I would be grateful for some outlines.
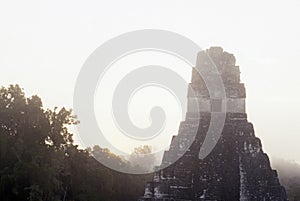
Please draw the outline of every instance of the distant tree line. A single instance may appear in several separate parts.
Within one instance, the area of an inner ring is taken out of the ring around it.
[[[48,110],[43,109],[42,101],[38,96],[26,97],[22,89],[17,85],[12,85],[6,88],[0,88],[0,201],[7,201],[106,201],[132,201],[137,199],[143,192],[146,181],[151,179],[153,175],[135,175],[123,174],[109,169],[102,165],[91,156],[100,157],[125,166],[130,166],[130,164],[122,158],[111,153],[108,149],[104,149],[97,146],[84,150],[78,148],[73,142],[72,134],[68,131],[67,126],[78,123],[77,119],[73,116],[71,110],[61,109]],[[135,168],[142,168],[135,165]]]

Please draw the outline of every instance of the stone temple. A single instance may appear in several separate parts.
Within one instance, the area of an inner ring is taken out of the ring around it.
[[[245,100],[246,96],[244,84],[240,82],[240,72],[239,67],[235,65],[235,57],[231,54],[224,51],[219,47],[211,47],[211,48],[198,54],[197,63],[195,68],[201,68],[207,65],[205,57],[209,57],[217,68],[220,73],[225,88],[226,96],[226,117],[224,126],[221,135],[212,151],[203,159],[199,159],[199,151],[205,139],[210,122],[213,105],[217,104],[218,100],[210,99],[210,94],[207,89],[204,81],[197,71],[193,69],[192,76],[192,80],[188,87],[193,89],[194,93],[188,93],[188,108],[185,121],[181,122],[178,133],[172,140],[169,150],[164,153],[161,165],[167,167],[155,172],[154,177],[152,181],[147,182],[144,195],[138,201],[252,201],[287,201],[287,196],[284,187],[280,185],[276,170],[272,170],[267,154],[263,152],[260,139],[255,136],[253,125],[247,121],[247,115],[245,112]],[[188,148],[178,160],[170,165],[166,165],[174,155],[178,154],[189,134],[193,132],[197,133],[192,143],[190,143]],[[195,104],[200,108],[200,114],[195,114]],[[220,107],[224,107],[224,104],[219,103]]]

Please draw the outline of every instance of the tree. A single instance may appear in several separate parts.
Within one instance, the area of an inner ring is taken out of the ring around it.
[[[133,175],[118,173],[100,164],[94,157],[100,157],[109,163],[121,165],[124,168],[131,168],[129,162],[112,153],[107,149],[96,146],[92,149],[82,150],[73,144],[72,134],[68,131],[67,126],[78,122],[71,110],[54,108],[53,110],[47,109],[43,109],[42,101],[38,96],[26,97],[22,89],[17,85],[11,85],[7,88],[0,88],[0,201],[21,201],[28,200],[37,201],[41,200],[46,201],[97,201],[101,200],[110,201],[128,201],[135,200],[142,194],[145,182],[151,178],[152,174],[144,175]]]
[[[132,166],[138,166],[143,168],[144,170],[149,171],[153,171],[156,159],[154,154],[152,152],[152,147],[148,145],[143,145],[145,146],[140,146],[135,148],[129,157],[129,162],[130,162]]]
[[[62,182],[60,178],[60,173],[64,167],[63,161],[65,157],[65,152],[71,144],[71,135],[67,130],[66,125],[76,123],[75,117],[71,115],[71,110],[62,109],[58,111],[44,110],[42,107],[42,100],[37,96],[33,96],[27,99],[22,89],[17,85],[11,85],[7,88],[0,88],[0,154],[1,158],[0,169],[1,180],[0,181],[0,193],[3,200],[40,200],[60,200]]]

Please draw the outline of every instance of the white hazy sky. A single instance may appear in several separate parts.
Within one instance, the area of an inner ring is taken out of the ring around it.
[[[227,51],[233,53],[236,57],[242,73],[242,80],[245,84],[247,93],[247,112],[250,120],[254,125],[256,134],[262,141],[264,150],[270,155],[300,162],[300,95],[299,91],[300,81],[300,28],[299,24],[300,14],[300,0],[273,1],[240,1],[192,0],[186,1],[180,0],[155,0],[147,1],[143,0],[95,1],[59,0],[40,1],[36,0],[18,1],[12,0],[8,1],[0,0],[0,85],[5,86],[14,83],[20,84],[25,90],[27,95],[38,94],[43,100],[45,107],[64,106],[71,108],[73,103],[73,91],[76,78],[85,59],[100,45],[107,40],[125,32],[141,29],[163,29],[176,32],[190,38],[204,48],[212,46],[221,46]]]

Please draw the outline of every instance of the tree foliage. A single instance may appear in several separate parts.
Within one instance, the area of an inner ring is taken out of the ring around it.
[[[154,170],[155,162],[156,158],[154,154],[153,152],[152,154],[152,147],[148,145],[143,145],[145,146],[136,147],[131,154],[128,159],[132,166],[136,167],[140,167],[145,170],[150,171]]]
[[[138,196],[142,194],[145,181],[150,179],[151,175],[134,175],[122,174],[111,170],[103,166],[93,158],[88,150],[82,150],[73,144],[72,134],[68,130],[68,125],[74,124],[78,123],[76,117],[72,115],[72,111],[64,108],[59,109],[47,110],[43,109],[42,101],[38,96],[26,97],[22,89],[17,85],[12,85],[6,88],[0,88],[0,200],[7,201],[22,201],[26,200],[33,201],[53,201],[60,200],[69,201],[73,200],[80,201],[99,201],[136,200]],[[111,162],[124,163],[122,159],[106,150],[99,147],[95,147],[89,151],[93,151],[99,157],[107,157],[108,152],[109,153]]]

